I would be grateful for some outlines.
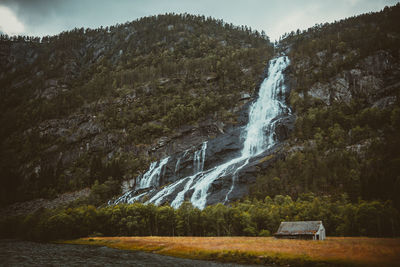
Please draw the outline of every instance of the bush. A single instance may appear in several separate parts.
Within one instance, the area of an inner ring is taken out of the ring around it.
[[[267,237],[271,236],[271,234],[269,230],[264,229],[260,231],[259,234],[260,237]]]

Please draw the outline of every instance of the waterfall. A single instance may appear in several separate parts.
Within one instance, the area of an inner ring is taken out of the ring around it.
[[[147,188],[151,187],[155,187],[159,186],[159,181],[161,177],[165,175],[165,168],[164,166],[168,163],[169,157],[167,157],[159,161],[151,162],[149,169],[147,171],[140,179],[134,190],[129,191],[125,193],[114,201],[109,201],[108,203],[109,205],[113,204],[116,205],[120,203],[126,203],[130,204],[138,201],[147,194],[147,192],[143,192],[135,196],[134,193],[138,190]]]
[[[185,157],[187,154],[189,150],[185,150],[182,156],[177,159],[175,167],[175,172],[174,170],[175,175],[178,175],[179,173],[180,163],[182,158],[186,158]]]
[[[245,130],[245,135],[246,135],[241,157],[244,158],[249,158],[258,154],[264,151],[270,147],[275,143],[275,134],[273,120],[281,114],[289,109],[281,98],[280,96],[285,92],[286,88],[283,82],[284,77],[282,71],[288,66],[289,60],[286,56],[283,56],[272,60],[271,59],[268,71],[268,76],[261,85],[257,101],[251,106],[249,114],[249,121]]]
[[[195,152],[193,161],[194,173],[194,174],[202,172],[204,168],[205,157],[205,153],[207,148],[207,142],[203,142],[201,149]]]
[[[271,147],[275,144],[275,132],[273,120],[283,113],[288,111],[289,109],[280,97],[284,93],[286,89],[283,83],[283,70],[289,65],[289,60],[285,55],[271,60],[269,64],[268,76],[261,84],[257,100],[250,108],[249,117],[249,122],[243,131],[244,139],[244,144],[240,156],[213,168],[205,171],[200,171],[191,176],[184,178],[186,182],[185,188],[177,194],[171,205],[176,208],[180,206],[184,200],[185,194],[192,189],[193,193],[190,200],[193,205],[201,209],[205,207],[210,186],[214,181],[223,176],[230,174],[232,175],[232,185],[226,196],[225,201],[228,201],[229,195],[233,190],[238,171],[248,164],[250,158],[256,156]],[[175,189],[176,185],[172,183],[157,194],[163,198]],[[184,179],[178,181],[180,185]]]
[[[158,186],[159,179],[161,174],[163,174],[162,171],[163,171],[163,167],[168,163],[169,157],[167,157],[157,162],[152,162],[150,166],[148,171],[143,175],[139,182],[139,184],[136,189],[143,188],[147,188],[153,186]]]
[[[275,129],[276,118],[283,114],[288,113],[290,110],[286,105],[283,98],[286,88],[284,84],[284,79],[283,72],[289,64],[289,59],[285,56],[272,59],[269,63],[268,75],[261,84],[258,94],[258,99],[250,106],[248,124],[242,129],[243,147],[239,156],[224,163],[204,171],[204,165],[207,147],[207,142],[203,143],[201,149],[194,153],[193,164],[194,174],[190,176],[186,177],[166,186],[156,193],[147,203],[152,203],[159,204],[168,197],[172,197],[175,195],[171,204],[174,208],[178,208],[183,202],[186,196],[189,191],[193,192],[190,197],[191,203],[198,208],[203,209],[207,203],[207,199],[210,187],[215,180],[231,174],[232,180],[231,186],[226,195],[225,202],[229,201],[229,196],[233,192],[239,172],[242,169],[248,164],[250,159],[258,155],[267,150],[276,144]],[[144,188],[154,184],[158,180],[163,166],[168,162],[168,157],[157,163],[152,163],[149,169],[142,178],[140,182],[140,188]],[[180,162],[180,157],[175,165],[175,173],[177,172]]]

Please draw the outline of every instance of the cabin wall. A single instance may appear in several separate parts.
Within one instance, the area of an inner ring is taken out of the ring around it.
[[[317,237],[318,235],[318,239],[316,237],[316,240],[321,240],[325,240],[326,236],[325,227],[324,229],[323,225],[320,225],[319,229],[316,234],[315,236]]]

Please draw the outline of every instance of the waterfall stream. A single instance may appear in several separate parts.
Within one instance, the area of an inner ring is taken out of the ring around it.
[[[207,148],[207,142],[203,142],[201,149],[195,152],[194,157],[193,168],[194,166],[194,174],[196,174],[202,172],[204,168],[205,157],[205,153]]]
[[[270,148],[276,143],[275,128],[276,119],[283,113],[288,113],[289,109],[286,105],[283,96],[285,92],[284,77],[283,72],[287,67],[289,63],[289,59],[285,56],[281,56],[273,59],[269,62],[268,75],[261,84],[257,100],[250,106],[248,124],[242,129],[242,137],[244,141],[240,156],[207,170],[203,171],[207,147],[207,142],[203,143],[201,149],[195,152],[193,158],[193,164],[194,174],[190,176],[182,178],[175,182],[166,186],[154,195],[148,202],[151,203],[160,204],[165,198],[174,194],[176,195],[171,204],[175,208],[179,207],[188,196],[192,204],[202,210],[206,205],[210,187],[212,183],[221,177],[231,175],[232,179],[231,186],[225,197],[225,202],[229,201],[229,196],[233,192],[239,171],[248,164],[250,159],[260,154]],[[157,163],[152,163],[148,171],[143,176],[139,184],[141,188],[148,187],[154,184],[159,177],[163,167],[168,161],[168,157]],[[187,195],[189,191],[193,192],[190,197]],[[176,192],[184,185],[181,190]]]
[[[163,168],[167,163],[170,157],[166,157],[160,161],[151,163],[149,170],[146,172],[140,180],[138,189],[139,188],[148,188],[148,187],[156,185],[160,177],[160,176],[163,172]]]

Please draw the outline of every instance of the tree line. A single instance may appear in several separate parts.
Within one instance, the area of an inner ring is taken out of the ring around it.
[[[295,201],[289,196],[278,195],[273,198],[267,197],[263,200],[249,200],[233,203],[228,206],[221,204],[212,205],[200,210],[192,206],[190,202],[183,203],[177,210],[167,204],[162,206],[141,203],[125,204],[96,208],[90,205],[84,205],[53,210],[40,209],[33,214],[25,216],[3,218],[0,222],[0,233],[2,237],[17,237],[27,239],[46,241],[60,239],[69,239],[87,236],[193,236],[270,236],[275,233],[281,221],[322,220],[328,236],[363,236],[386,237],[400,236],[399,226],[400,220],[399,213],[389,202],[367,201],[350,202],[345,194],[336,199],[328,197],[317,197],[312,194],[303,194]]]

